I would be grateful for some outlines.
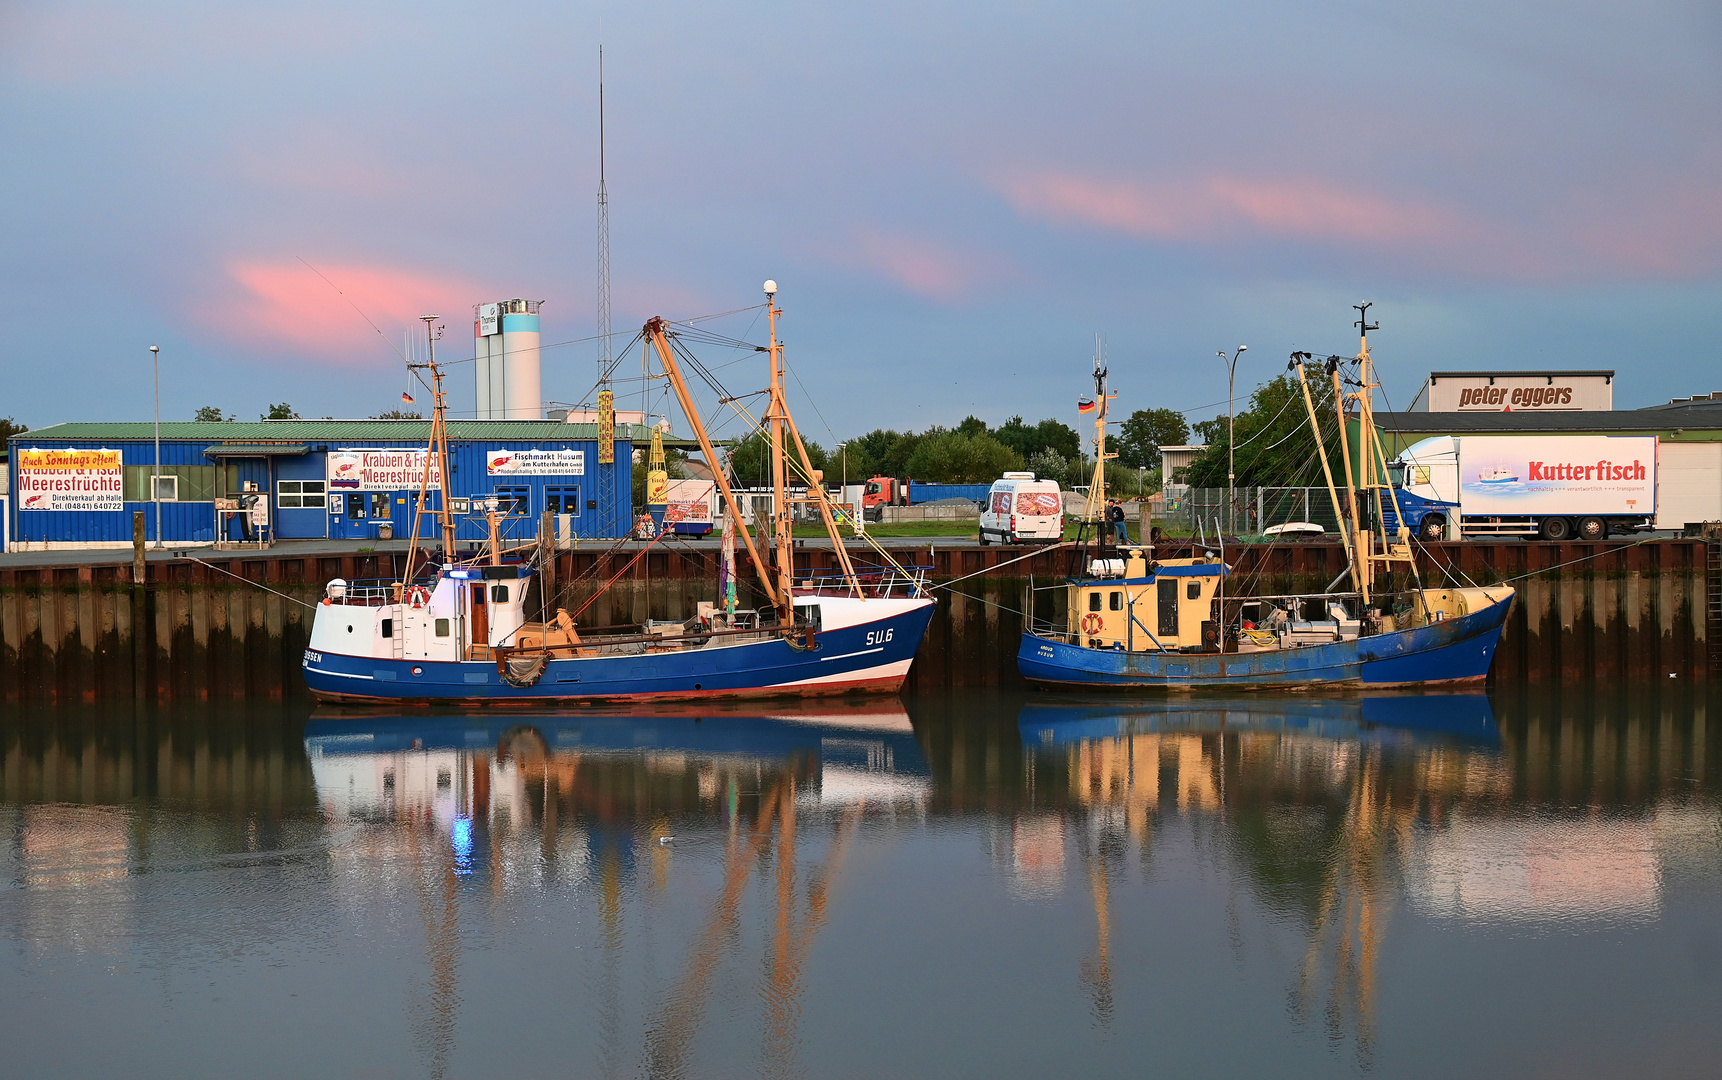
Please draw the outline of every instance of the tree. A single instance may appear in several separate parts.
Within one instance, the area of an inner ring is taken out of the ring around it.
[[[267,413],[261,416],[259,420],[278,420],[301,419],[289,403],[276,403],[270,405]]]
[[[13,417],[0,418],[0,444],[14,436],[22,434],[29,430],[28,425],[17,422]]]
[[[733,446],[729,459],[731,474],[739,486],[770,486],[772,479],[769,436],[755,433]],[[786,479],[790,485],[805,485],[804,471],[792,439],[786,434]],[[827,453],[815,442],[806,439],[805,444],[808,455],[815,469],[829,472],[827,465]]]
[[[386,411],[370,418],[375,419],[418,420],[424,419],[422,413],[415,411],[395,409]]]
[[[852,479],[865,480],[875,475],[904,478],[909,475],[908,462],[922,438],[911,432],[905,433],[885,429],[876,430],[848,441],[848,474]]]
[[[1118,463],[1129,468],[1156,468],[1160,462],[1159,447],[1184,445],[1190,436],[1190,428],[1182,413],[1168,408],[1136,410],[1122,423],[1117,443]]]
[[[1055,450],[1059,455],[1068,459],[1081,453],[1081,438],[1076,431],[1060,421],[1050,418],[1031,426],[1026,424],[1021,415],[1012,417],[990,435],[1025,459],[1032,457],[1047,449]]]
[[[194,415],[193,422],[224,422],[234,418],[227,416],[220,407],[207,405],[198,408]]]
[[[1292,375],[1282,375],[1254,390],[1247,408],[1236,415],[1235,486],[1303,486],[1322,483],[1315,436],[1311,433],[1301,388]],[[1187,482],[1194,487],[1226,487],[1228,462],[1227,447],[1228,426],[1224,415],[1195,425],[1196,433],[1204,438],[1208,447],[1187,469]],[[1342,468],[1331,384],[1317,379],[1309,385],[1330,463],[1337,469]]]
[[[986,422],[970,414],[955,428],[958,433],[967,437],[990,434],[990,430]]]
[[[935,428],[925,433],[907,463],[907,474],[918,480],[949,483],[976,483],[995,480],[1006,471],[1021,468],[1023,457],[988,434],[966,435],[959,431]]]

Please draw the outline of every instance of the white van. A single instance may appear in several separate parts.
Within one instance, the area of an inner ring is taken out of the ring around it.
[[[1033,472],[1008,472],[992,485],[980,516],[979,543],[1059,542],[1063,533],[1062,499],[1057,481],[1037,480]]]

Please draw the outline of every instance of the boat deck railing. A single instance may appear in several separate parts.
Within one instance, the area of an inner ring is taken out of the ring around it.
[[[897,595],[916,597],[924,594],[927,587],[927,577],[933,568],[931,564],[895,565],[868,565],[856,564],[856,580],[865,596],[881,598]],[[834,595],[852,594],[848,575],[832,570],[805,571],[795,577],[794,584],[797,591]]]
[[[395,588],[401,583],[396,579],[361,579],[348,581],[334,590],[326,590],[325,594],[331,602],[351,606],[368,606],[372,607],[395,603]],[[415,586],[427,589],[432,588],[432,583],[426,582]]]

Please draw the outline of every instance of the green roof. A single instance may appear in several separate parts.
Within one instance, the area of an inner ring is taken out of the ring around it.
[[[273,443],[314,443],[352,445],[401,445],[428,442],[430,431],[430,420],[303,420],[197,422],[169,421],[160,424],[160,437],[166,440],[201,441],[255,445]],[[447,427],[450,438],[467,441],[550,441],[597,440],[599,426],[594,423],[567,423],[551,420],[448,420]],[[35,440],[50,441],[70,440],[100,442],[151,441],[155,438],[155,424],[147,422],[66,422],[15,435],[12,441],[27,447]],[[616,425],[617,440],[642,443],[650,440],[650,429],[643,425]]]

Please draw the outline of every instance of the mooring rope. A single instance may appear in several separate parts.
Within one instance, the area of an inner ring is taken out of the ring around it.
[[[269,588],[262,584],[195,557],[181,553],[178,558],[200,564],[218,572],[225,574],[263,591],[276,595],[314,611],[317,605]]]

